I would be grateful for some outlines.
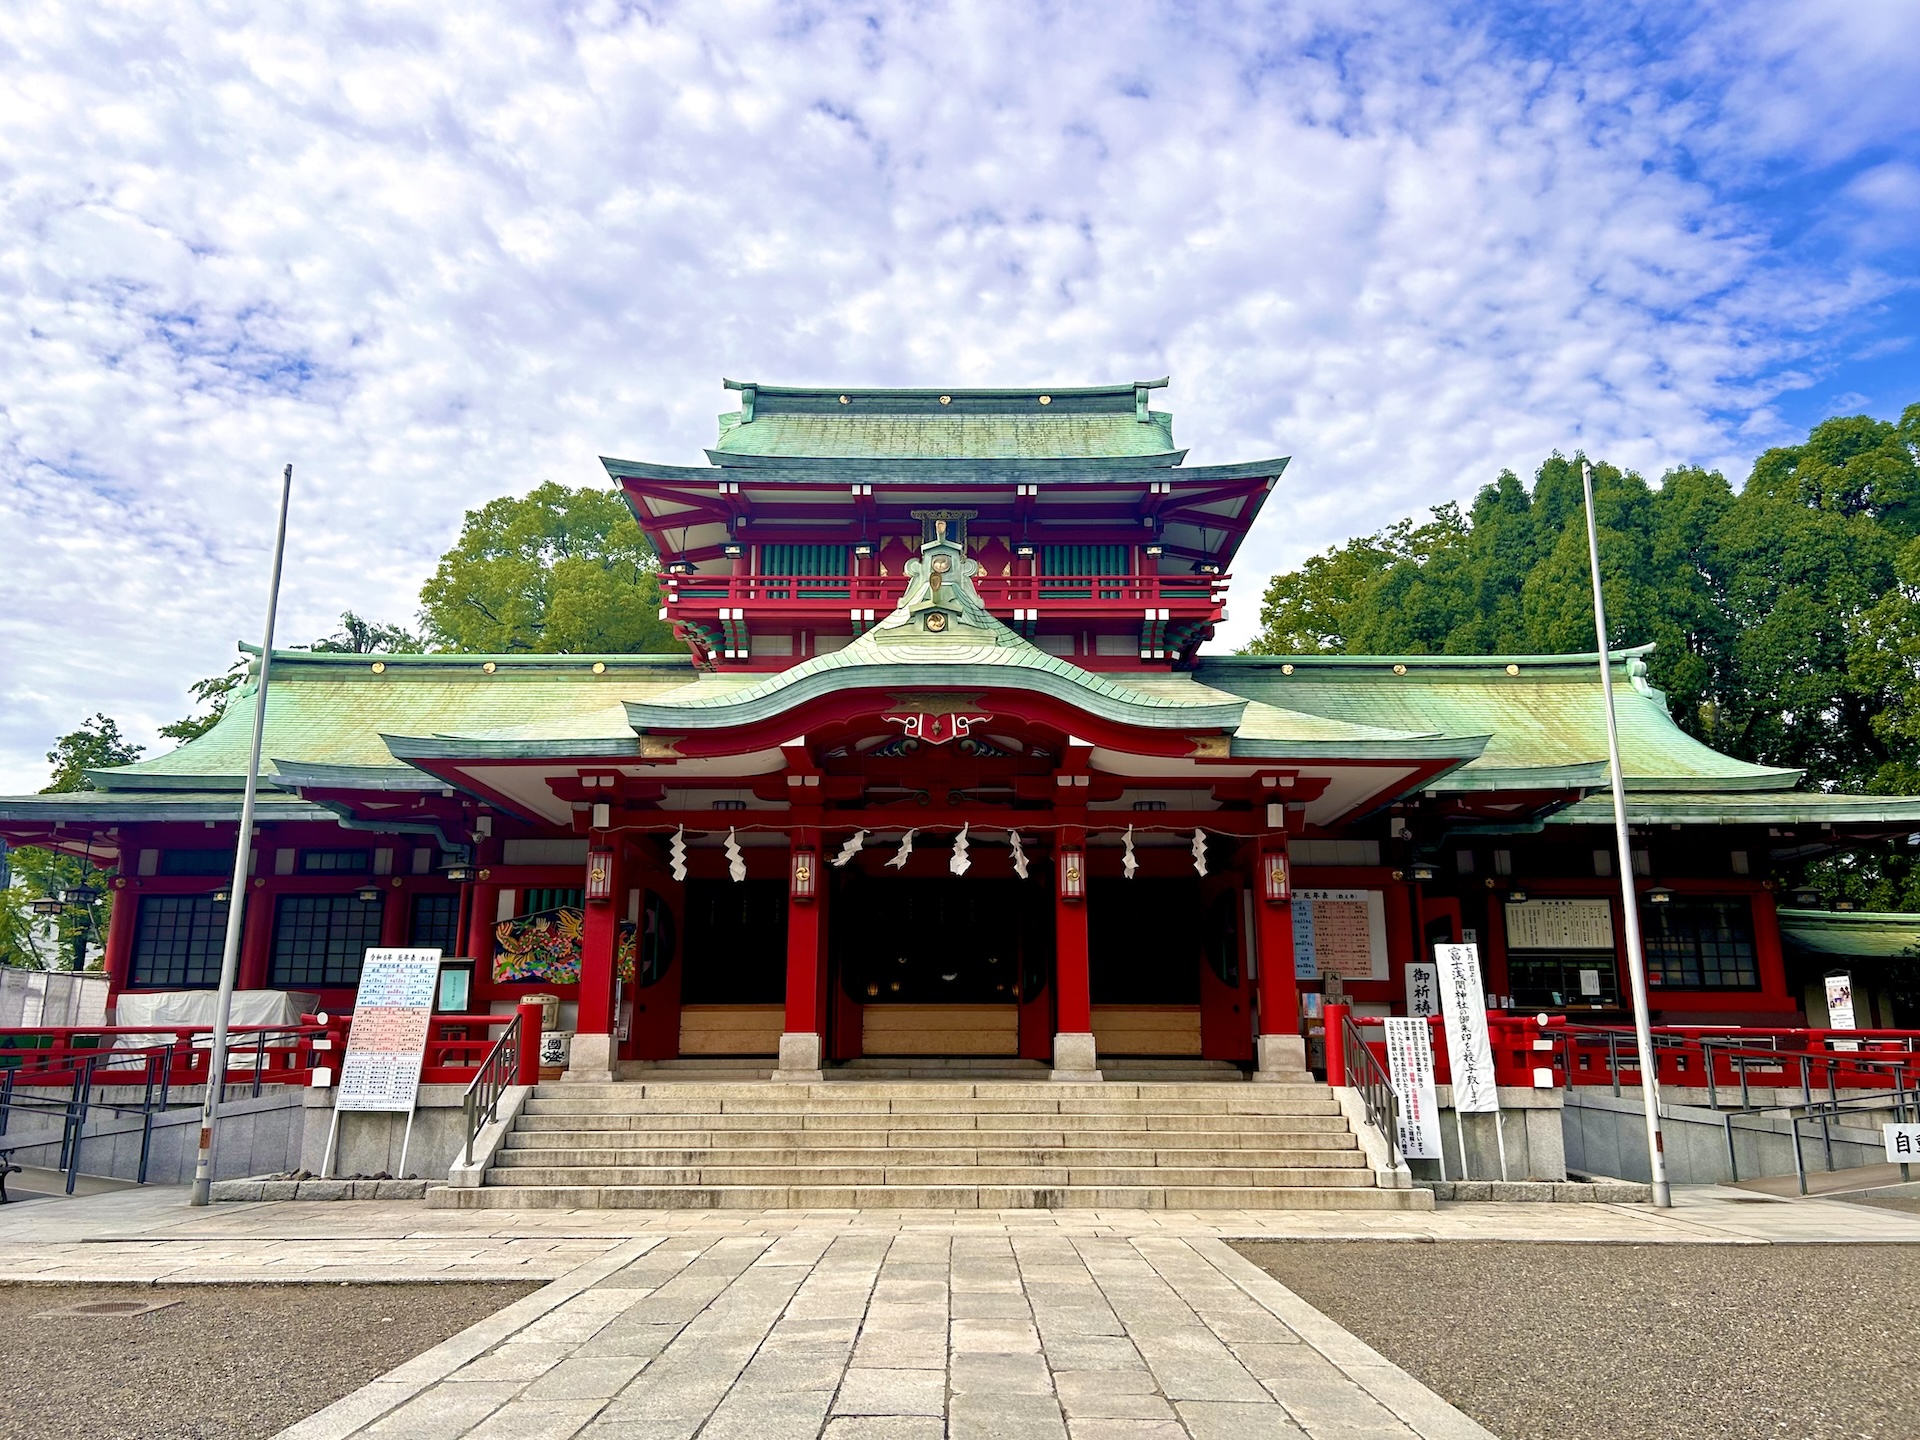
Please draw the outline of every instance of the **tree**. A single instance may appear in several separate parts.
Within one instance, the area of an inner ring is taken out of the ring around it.
[[[39,847],[22,847],[6,852],[7,883],[0,887],[0,962],[40,969],[56,968],[74,954],[98,964],[111,916],[112,892],[90,859]],[[126,740],[114,719],[98,712],[73,731],[58,738],[47,757],[54,769],[50,782],[40,793],[65,793],[90,789],[86,771],[133,763],[145,749]],[[31,909],[34,900],[60,897],[82,885],[100,893],[91,905],[70,905],[56,918],[37,917]]]
[[[421,591],[425,638],[437,649],[487,653],[667,653],[681,648],[657,613],[661,603],[656,558],[622,498],[613,492],[547,482],[524,497],[503,497],[467,513],[461,535]]]
[[[246,661],[237,661],[227,673],[193,682],[188,689],[196,704],[207,704],[211,708],[204,714],[196,714],[160,727],[157,733],[182,745],[209,732],[222,716],[233,692],[237,690],[245,678]]]
[[[423,639],[403,627],[366,620],[349,609],[341,615],[341,627],[329,637],[313,642],[310,648],[314,653],[387,654],[421,653],[426,647]]]
[[[40,793],[59,793],[91,789],[85,771],[129,764],[138,759],[145,747],[131,743],[122,734],[116,720],[97,712],[76,730],[58,738],[46,757],[53,767],[52,780]]]

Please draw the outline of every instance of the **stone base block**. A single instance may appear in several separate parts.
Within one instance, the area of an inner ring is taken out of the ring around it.
[[[1415,1180],[1416,1187],[1432,1191],[1436,1200],[1455,1203],[1470,1202],[1493,1203],[1651,1203],[1651,1187],[1637,1182],[1499,1181],[1449,1181]]]
[[[1251,1077],[1255,1082],[1278,1083],[1300,1083],[1312,1079],[1307,1070],[1305,1040],[1302,1036],[1288,1034],[1260,1035],[1256,1043],[1256,1067]]]
[[[1057,1033],[1054,1038],[1052,1080],[1067,1083],[1092,1083],[1102,1081],[1103,1077],[1097,1066],[1096,1038],[1090,1033]]]
[[[615,1079],[613,1063],[614,1053],[614,1038],[610,1035],[581,1032],[573,1036],[567,1068],[561,1077],[564,1082],[610,1083]]]
[[[822,1059],[822,1038],[817,1034],[809,1032],[784,1032],[780,1038],[777,1068],[771,1077],[775,1081],[798,1082],[817,1082],[823,1080]]]

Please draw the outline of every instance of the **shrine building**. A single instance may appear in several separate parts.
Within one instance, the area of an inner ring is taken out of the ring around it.
[[[528,994],[559,995],[574,1075],[605,1078],[646,1061],[742,1056],[798,1078],[862,1056],[994,1056],[1091,1079],[1106,1057],[1189,1057],[1296,1075],[1329,993],[1373,1015],[1429,1006],[1432,944],[1477,941],[1495,1006],[1617,1021],[1628,1006],[1597,656],[1237,656],[1203,651],[1224,616],[1234,555],[1265,505],[1286,513],[1285,459],[1189,467],[1149,383],[1057,390],[818,390],[726,382],[739,398],[704,466],[605,461],[661,560],[664,611],[686,648],[672,655],[274,654],[239,984],[300,993],[348,1010],[367,946],[439,946],[452,961],[451,1007],[503,1011]],[[1798,772],[1733,760],[1681,732],[1647,678],[1644,647],[1612,655],[1655,1022],[1805,1024],[1811,976],[1787,968],[1772,876],[1784,862],[1903,838],[1920,823],[1920,799],[1808,793]],[[105,958],[114,993],[215,987],[253,709],[242,690],[212,731],[167,755],[94,774],[90,791],[0,799],[0,837],[85,855],[110,871],[115,904]]]

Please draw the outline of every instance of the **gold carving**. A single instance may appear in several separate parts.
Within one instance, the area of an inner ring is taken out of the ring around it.
[[[1230,737],[1223,735],[1189,737],[1193,747],[1189,753],[1189,758],[1205,758],[1224,759],[1230,757]]]

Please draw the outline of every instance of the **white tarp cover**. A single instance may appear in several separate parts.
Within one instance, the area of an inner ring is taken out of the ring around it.
[[[39,1026],[83,1027],[103,1024],[109,979],[99,972],[50,972],[8,967],[0,970],[0,1026],[28,1028]]]
[[[119,998],[116,1011],[116,1025],[210,1026],[216,1021],[218,990],[204,990],[124,993]],[[302,1014],[315,1012],[320,997],[313,993],[270,990],[237,990],[233,992],[230,1025],[297,1025]],[[164,1043],[172,1037],[170,1033],[117,1035],[113,1049],[131,1049]],[[239,1053],[247,1037],[236,1035],[233,1040],[235,1066],[244,1065]]]

